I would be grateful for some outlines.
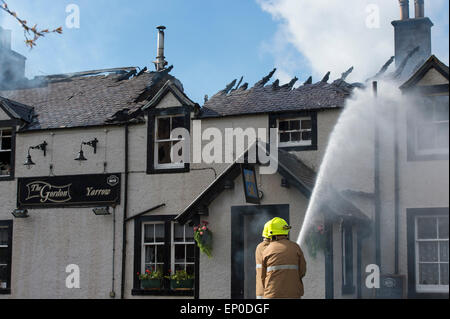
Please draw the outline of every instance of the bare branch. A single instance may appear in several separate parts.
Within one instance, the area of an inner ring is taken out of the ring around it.
[[[36,41],[41,37],[43,37],[47,34],[51,33],[55,33],[62,34],[63,30],[61,26],[53,30],[45,29],[39,30],[35,24],[32,28],[28,25],[26,20],[23,20],[18,17],[16,12],[11,10],[8,6],[5,0],[0,0],[0,8],[7,13],[17,20],[24,30],[25,44],[32,49],[36,45]]]

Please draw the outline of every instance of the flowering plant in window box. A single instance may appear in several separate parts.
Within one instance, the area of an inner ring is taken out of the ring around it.
[[[204,253],[209,257],[211,258],[212,256],[212,249],[213,239],[212,232],[209,230],[207,221],[202,221],[202,223],[194,228],[194,238],[200,250]]]
[[[166,278],[170,279],[170,288],[173,290],[188,290],[193,289],[194,285],[194,280],[195,276],[187,273],[185,270],[178,270],[173,274],[172,275],[171,270],[168,271],[171,273],[168,277],[167,275]]]
[[[308,248],[309,253],[311,257],[316,258],[317,254],[317,251],[322,250],[320,251],[325,251],[326,243],[326,239],[324,227],[322,224],[318,224],[320,225],[315,225],[311,227],[306,236],[305,241],[306,244]]]
[[[163,277],[163,275],[161,271],[157,270],[155,271],[147,269],[144,273],[140,274],[139,271],[137,274],[141,282],[141,285],[143,289],[160,289]]]

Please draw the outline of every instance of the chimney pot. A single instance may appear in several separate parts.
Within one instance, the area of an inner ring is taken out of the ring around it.
[[[424,8],[424,0],[415,0],[415,18],[423,18],[425,17]]]
[[[405,20],[409,19],[409,0],[399,0],[400,10],[400,20]]]

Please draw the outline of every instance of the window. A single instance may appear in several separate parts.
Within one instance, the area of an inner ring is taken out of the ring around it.
[[[449,96],[433,96],[431,97],[424,97],[417,108],[412,108],[408,109],[408,160],[437,160],[448,159],[449,151]]]
[[[146,291],[141,289],[141,285],[136,272],[144,273],[147,269],[161,271],[164,275],[168,275],[169,271],[174,272],[178,270],[185,270],[189,274],[196,275],[196,260],[197,248],[193,236],[193,227],[186,225],[181,225],[172,221],[174,216],[145,216],[136,220],[135,229],[135,276],[133,294],[138,295],[144,294],[165,295],[179,294],[184,295],[193,295],[193,291],[170,291],[170,280],[164,280],[162,289],[155,291]]]
[[[416,228],[415,235],[415,248],[416,256],[415,260],[416,278],[416,288],[417,292],[449,292],[449,220],[448,216],[417,216],[415,223]]]
[[[313,112],[292,112],[294,113],[272,114],[269,115],[269,128],[278,128],[278,143],[280,148],[290,151],[298,151],[317,150],[317,113]]]
[[[166,109],[154,109],[149,111],[148,116],[148,134],[147,157],[147,174],[181,173],[188,172],[190,167],[188,161],[183,158],[190,156],[190,149],[185,149],[185,142],[188,141],[188,137],[177,134],[173,134],[173,130],[180,128],[184,128],[188,133],[190,129],[190,116],[191,112],[189,107],[174,107]]]
[[[12,221],[0,221],[0,294],[6,294],[10,292],[11,267],[12,245]]]
[[[449,141],[448,137],[449,133],[449,109],[448,104],[435,104],[430,106],[429,105],[427,112],[422,112],[423,116],[418,120],[416,128],[416,149],[418,154],[425,154],[448,153],[449,147]]]
[[[312,145],[312,122],[311,118],[306,117],[304,118],[286,119],[282,119],[278,120],[279,147],[300,146],[308,146]]]
[[[13,155],[12,157],[13,152],[12,148],[13,142],[13,130],[10,128],[0,128],[0,177],[11,177],[13,165],[12,166],[13,159]]]
[[[154,145],[155,149],[155,168],[183,168],[184,166],[183,162],[181,161],[176,162],[174,157],[173,148],[176,144],[183,141],[183,136],[174,136],[172,132],[177,128],[183,128],[185,116],[183,115],[173,115],[171,116],[158,116],[155,120],[155,141]],[[177,156],[182,157],[182,149],[179,148]]]

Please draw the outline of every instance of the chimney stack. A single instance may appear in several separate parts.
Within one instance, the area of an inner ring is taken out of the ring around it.
[[[431,29],[433,25],[432,21],[428,18],[424,16],[424,0],[415,0],[415,18],[409,18],[409,0],[399,0],[401,16],[399,20],[391,22],[393,23],[395,34],[395,56],[396,66],[399,67],[405,59],[414,48],[419,47],[418,52],[411,56],[402,74],[406,77],[410,76],[420,64],[430,57],[432,51],[431,44]]]
[[[167,28],[163,26],[158,26],[157,28],[158,32],[157,53],[156,61],[154,62],[156,69],[156,71],[161,71],[165,69],[165,67],[168,63],[169,62],[165,61],[164,50],[164,30]]]
[[[415,18],[423,18],[425,17],[424,12],[424,0],[415,0]]]
[[[409,19],[409,0],[399,0],[400,10],[400,20],[405,20]],[[417,4],[417,1],[416,2]]]

